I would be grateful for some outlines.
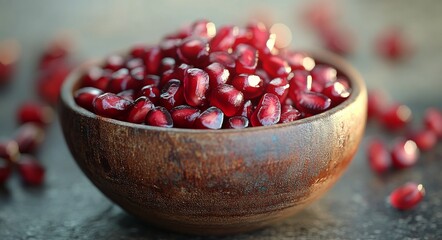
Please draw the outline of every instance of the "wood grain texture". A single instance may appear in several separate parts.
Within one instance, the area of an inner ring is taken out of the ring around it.
[[[64,136],[71,152],[80,167],[92,182],[108,197],[127,211],[154,225],[180,232],[199,234],[229,234],[257,229],[290,216],[319,197],[333,185],[347,167],[356,152],[364,131],[366,116],[366,90],[362,79],[354,69],[338,57],[320,52],[314,57],[336,66],[340,72],[349,77],[353,91],[349,99],[340,105],[326,112],[309,118],[286,124],[240,130],[205,130],[167,129],[127,123],[97,116],[75,105],[72,94],[85,67],[74,72],[63,87],[60,117]]]

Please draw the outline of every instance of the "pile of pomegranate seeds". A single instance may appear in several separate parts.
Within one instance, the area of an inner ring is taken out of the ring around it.
[[[102,66],[94,66],[83,75],[81,88],[75,91],[74,96],[76,103],[82,107],[101,116],[134,123],[162,127],[205,129],[237,129],[286,123],[321,113],[345,101],[350,95],[351,89],[348,80],[332,66],[318,63],[308,54],[301,52],[282,50],[275,47],[275,36],[262,23],[252,23],[243,28],[231,25],[223,26],[217,29],[214,23],[204,20],[194,22],[190,27],[165,37],[159,45],[134,45],[127,56],[113,55],[108,57]]]

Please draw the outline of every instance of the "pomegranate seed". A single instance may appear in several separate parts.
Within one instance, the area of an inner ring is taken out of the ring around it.
[[[4,159],[10,162],[13,162],[17,160],[20,154],[19,149],[19,147],[16,141],[10,140],[0,140],[0,159]]]
[[[196,119],[200,114],[200,110],[187,105],[181,105],[176,107],[175,107],[170,111],[172,119],[173,119],[174,127],[181,128],[192,128],[193,125]]]
[[[289,85],[290,86],[285,78],[275,78],[267,85],[266,90],[267,93],[271,93],[275,95],[279,98],[280,102],[284,102],[288,94],[289,89]]]
[[[140,91],[140,96],[144,96],[148,98],[153,104],[158,104],[158,103],[160,99],[160,92],[158,88],[153,84],[151,85],[147,85],[143,87]]]
[[[145,68],[142,66],[134,68],[130,69],[129,70],[130,76],[131,76],[133,80],[129,83],[133,84],[130,86],[126,86],[126,88],[131,89],[138,89],[142,87],[144,83],[145,79],[148,74],[146,72]]]
[[[227,82],[230,76],[230,74],[229,70],[225,68],[222,64],[215,62],[206,67],[204,70],[206,71],[209,76],[210,84],[210,88],[216,88],[218,85],[223,84]]]
[[[337,73],[336,69],[330,66],[323,65],[321,64],[322,65],[317,65],[313,68],[311,72],[310,72],[312,76],[313,82],[318,82],[321,86],[325,86],[330,83],[335,82],[337,79]]]
[[[388,103],[388,99],[386,95],[383,91],[379,90],[372,90],[368,92],[368,99],[367,116],[370,118],[376,117],[380,116],[383,111],[384,113],[384,108],[387,104]]]
[[[108,69],[114,72],[120,69],[124,66],[124,60],[121,56],[117,55],[110,55],[106,60],[103,68],[106,69]]]
[[[118,93],[117,96],[123,97],[125,99],[132,102],[135,100],[135,91],[132,89],[128,89],[130,90],[126,90]]]
[[[281,105],[277,96],[273,94],[269,93],[265,93],[262,97],[257,107],[254,111],[251,117],[251,122],[252,126],[266,126],[275,124],[279,122],[281,114]]]
[[[208,47],[209,49],[208,44],[204,39],[192,37],[191,37],[184,39],[179,46],[177,52],[177,54],[181,60],[185,63],[200,66],[202,62],[206,63],[208,60],[208,54],[209,56]]]
[[[395,208],[399,210],[408,210],[413,208],[420,202],[421,202],[425,195],[425,190],[422,184],[418,184],[411,182],[409,182],[397,188],[390,194],[389,199],[391,205]]]
[[[297,93],[296,107],[303,112],[310,114],[317,114],[323,112],[328,109],[331,105],[331,99],[326,96],[320,93],[304,91]]]
[[[263,60],[262,63],[263,68],[271,77],[275,78],[279,77],[284,78],[286,78],[291,71],[291,69],[287,62],[283,59],[277,56],[271,56]]]
[[[405,105],[397,104],[395,104],[386,109],[386,111],[382,113],[381,117],[380,115],[380,120],[384,127],[385,127],[389,130],[398,130],[403,128],[410,122],[412,117],[412,113],[410,109]]]
[[[20,52],[20,46],[16,40],[6,40],[4,41],[0,41],[0,87],[8,83],[12,80],[12,76],[14,72],[19,58]]]
[[[346,88],[341,82],[335,81],[337,82],[328,83],[330,84],[326,85],[322,92],[324,95],[331,99],[332,103],[333,104],[330,105],[335,106],[341,103],[350,96],[349,88]]]
[[[199,129],[220,129],[222,126],[224,118],[224,113],[219,109],[215,107],[210,107],[207,109],[198,116],[195,121],[193,127]]]
[[[4,184],[9,178],[11,176],[12,170],[12,164],[4,159],[0,157],[0,186]]]
[[[128,59],[125,64],[125,67],[130,70],[141,67],[144,67],[144,61],[140,58],[131,58],[133,59]]]
[[[297,70],[303,70],[310,71],[314,68],[315,64],[315,60],[309,56],[305,53],[301,52],[294,52],[288,51],[283,54],[284,58],[292,69],[292,71]]]
[[[244,93],[244,98],[246,99],[251,99],[260,96],[264,91],[264,85],[263,81],[259,76],[255,75],[240,74],[235,77],[232,81],[232,85],[237,89]]]
[[[19,128],[15,137],[15,141],[18,145],[18,150],[19,148],[20,153],[31,153],[35,151],[40,146],[43,141],[45,137],[45,133],[43,129],[39,126],[35,124],[31,123],[26,123]]]
[[[300,112],[296,109],[290,106],[292,108],[283,107],[281,112],[280,123],[286,123],[294,121],[302,118],[302,113]]]
[[[18,122],[21,124],[31,122],[44,126],[52,122],[54,114],[52,108],[46,105],[41,103],[32,102],[28,102],[22,103],[18,110],[17,115]]]
[[[420,151],[426,151],[431,149],[435,146],[437,142],[437,138],[436,134],[432,131],[430,130],[425,129],[411,133],[409,139],[415,142]]]
[[[233,116],[239,112],[243,107],[244,101],[244,97],[242,92],[234,88],[234,86],[226,84],[221,84],[217,86],[211,94],[210,105],[217,107],[227,116]]]
[[[181,40],[179,39],[163,39],[160,44],[159,47],[160,45],[161,52],[163,57],[168,57],[176,59],[177,57],[177,47],[181,42]]]
[[[328,28],[323,28],[320,32],[321,38],[326,48],[333,52],[334,52],[341,55],[346,55],[352,53],[354,49],[354,43],[355,45],[354,37],[349,30],[338,29],[335,27],[326,27]]]
[[[246,117],[242,116],[232,116],[234,117],[230,117],[226,123],[226,128],[231,129],[243,129],[248,127],[249,125],[249,121]]]
[[[169,128],[173,127],[173,121],[171,116],[169,112],[168,112],[166,108],[159,106],[161,107],[156,107],[148,112],[145,121],[146,124],[151,126],[155,126]]]
[[[67,57],[68,57],[71,46],[70,42],[67,38],[63,37],[65,38],[58,38],[53,40],[48,46],[43,53],[41,57],[39,62],[39,66],[40,70],[43,70],[51,67],[60,63],[61,62],[66,61]]]
[[[37,91],[39,95],[42,99],[50,104],[55,105],[58,101],[60,95],[61,87],[71,70],[71,66],[64,62],[58,62],[57,64],[53,64],[42,72],[37,81]]]
[[[410,42],[403,32],[399,29],[388,29],[383,33],[382,32],[377,41],[377,45],[376,47],[379,54],[385,58],[391,60],[396,60],[403,59],[406,57],[411,55],[412,51],[412,47]]]
[[[85,87],[80,89],[79,89],[74,92],[74,98],[76,103],[80,106],[92,112],[93,112],[93,102],[95,98],[104,93],[103,92],[103,91],[99,89],[92,87]]]
[[[189,68],[191,68],[190,66],[184,63],[183,63],[173,70],[169,70],[163,73],[160,83],[160,86],[165,86],[170,80],[175,79],[182,81],[184,78],[185,74]]]
[[[209,39],[213,38],[216,34],[216,27],[214,23],[206,20],[199,20],[195,22],[194,22],[191,27],[191,33],[192,35],[204,38]]]
[[[238,74],[242,73],[249,74],[253,74],[255,71],[258,61],[258,51],[249,45],[244,44],[240,44],[236,46],[234,54],[236,57],[236,73]]]
[[[209,87],[209,75],[203,70],[196,68],[191,68],[186,71],[184,78],[184,96],[187,104],[191,106],[196,107],[204,106],[206,103],[206,95],[208,91]]]
[[[241,28],[240,28],[238,32],[238,34],[235,40],[234,46],[236,47],[237,46],[240,44],[251,44],[253,38],[253,34],[249,29]]]
[[[143,96],[141,97],[140,97],[135,101],[133,106],[128,115],[127,120],[128,122],[135,123],[141,123],[145,122],[146,116],[150,110],[151,111],[154,107],[154,105],[149,99],[149,98]]]
[[[387,149],[382,141],[377,139],[375,139],[370,142],[369,142],[367,154],[369,163],[372,170],[377,173],[383,173],[389,170],[392,164],[391,158],[389,153]]]
[[[110,71],[106,71],[100,68],[96,67],[91,67],[93,68],[89,69],[82,79],[82,86],[85,87],[93,87],[101,90],[105,90],[109,82],[111,77],[111,73]]]
[[[120,117],[124,115],[129,111],[131,106],[132,106],[132,102],[124,98],[112,93],[105,93],[95,98],[93,102],[94,110],[95,113],[101,116],[111,118],[116,118]]]
[[[44,168],[37,160],[32,157],[28,155],[22,157],[18,163],[18,169],[24,183],[33,186],[38,186],[42,184],[44,180],[45,174],[45,170]]]
[[[227,51],[232,47],[235,42],[236,37],[238,34],[238,28],[234,26],[225,26],[220,28],[218,32],[211,40],[209,44],[211,53],[212,52],[223,51]]]
[[[254,110],[254,106],[252,104],[251,100],[246,100],[244,104],[241,112],[241,115],[247,117],[249,119],[250,119]]]
[[[144,80],[143,86],[152,85],[156,87],[158,87],[160,84],[160,77],[157,75],[147,75]]]
[[[255,71],[255,75],[259,76],[262,79],[264,83],[264,85],[267,85],[272,80],[268,74],[267,73],[267,72],[262,69],[258,69]]]
[[[169,110],[176,106],[180,105],[184,105],[185,101],[183,93],[183,88],[180,81],[176,79],[171,79],[163,88],[160,97],[160,104]]]
[[[415,142],[411,140],[402,140],[400,141],[399,141],[395,144],[391,153],[392,161],[394,167],[398,169],[401,169],[409,167],[415,164],[417,161],[419,157],[419,150]]]
[[[174,69],[176,64],[176,60],[174,58],[166,57],[161,60],[161,64],[160,69],[161,69],[161,73],[163,73],[168,70]]]
[[[153,47],[147,51],[144,57],[144,60],[146,68],[146,72],[149,74],[157,74],[159,73],[162,57],[162,53],[160,48],[158,47]]]
[[[132,77],[128,69],[124,68],[112,73],[112,77],[108,85],[106,90],[109,92],[114,93],[118,93],[125,90],[132,89],[139,89],[140,87],[143,83],[143,79],[142,77],[138,80]],[[135,69],[131,71],[138,70],[136,69]]]
[[[266,28],[264,24],[260,22],[254,22],[256,23],[251,23],[246,27],[249,32],[250,30],[252,37],[250,40],[249,44],[262,51],[266,50],[270,51],[274,48],[268,43],[270,37],[270,33]]]
[[[221,64],[232,72],[235,70],[235,66],[236,66],[235,60],[229,53],[225,52],[211,52],[209,56],[209,61],[213,63],[214,62],[220,63]]]
[[[438,138],[442,138],[442,112],[439,110],[435,108],[430,108],[426,110],[424,118],[424,123],[427,129],[428,129],[434,132],[438,137]]]
[[[135,44],[130,50],[130,55],[135,58],[141,58],[146,54],[148,47],[146,45],[142,44]]]

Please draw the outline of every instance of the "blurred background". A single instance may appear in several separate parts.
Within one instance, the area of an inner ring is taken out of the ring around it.
[[[426,108],[432,106],[442,109],[442,13],[442,1],[436,0],[419,1],[407,0],[374,1],[328,0],[304,1],[285,0],[271,1],[244,0],[240,1],[168,0],[158,1],[124,0],[66,1],[48,0],[30,1],[0,0],[0,64],[13,64],[14,70],[8,76],[8,83],[0,87],[0,136],[11,136],[17,127],[16,110],[23,101],[42,99],[37,89],[45,70],[38,67],[44,54],[56,43],[67,49],[68,69],[88,59],[102,57],[140,42],[157,44],[164,35],[198,19],[209,19],[219,26],[227,24],[244,25],[253,18],[262,21],[283,35],[281,44],[293,49],[320,50],[328,49],[342,55],[360,71],[369,89],[383,89],[393,101],[409,105],[419,119]],[[176,236],[149,229],[143,231],[140,223],[128,217],[104,198],[87,180],[74,163],[62,139],[57,121],[48,129],[47,138],[37,155],[47,167],[47,179],[44,187],[36,189],[22,189],[18,179],[13,178],[0,195],[0,239],[43,239],[53,236],[48,232],[55,231],[56,239],[91,237],[112,239],[102,231],[112,232],[119,239],[130,239],[123,236],[161,236],[165,238],[181,238]],[[323,234],[337,238],[345,236],[376,238],[389,231],[386,226],[399,229],[398,238],[417,235],[424,230],[437,237],[434,228],[442,228],[442,215],[432,215],[433,206],[441,208],[440,201],[425,209],[426,213],[403,217],[405,225],[388,224],[380,218],[397,219],[396,213],[388,212],[383,215],[370,215],[371,220],[359,219],[377,204],[384,204],[384,196],[392,189],[379,190],[382,183],[391,186],[413,177],[421,181],[432,166],[426,165],[409,175],[397,174],[390,178],[378,180],[366,171],[365,158],[359,153],[349,171],[356,171],[359,175],[348,173],[326,197],[302,215],[311,219],[305,223],[295,218],[279,226],[254,235],[245,235],[238,237],[244,239],[258,238],[261,234],[279,239],[274,236],[298,236],[318,238]],[[337,213],[355,202],[360,205],[350,209],[355,213]],[[423,219],[419,228],[410,230],[407,224]],[[340,201],[340,196],[347,196],[352,191],[357,195],[351,195],[348,201]],[[99,223],[96,217],[104,216],[107,220]],[[40,222],[31,218],[40,218],[39,214],[46,214]],[[44,213],[38,206],[50,209]],[[442,193],[433,191],[435,195],[442,197]],[[338,225],[343,232],[334,231]],[[360,189],[368,186],[369,192]],[[360,200],[367,196],[370,200]],[[438,181],[434,179],[427,184]],[[71,205],[64,207],[66,202]]]

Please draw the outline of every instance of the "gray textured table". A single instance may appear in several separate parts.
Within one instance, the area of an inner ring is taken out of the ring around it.
[[[267,1],[236,1],[217,3],[202,0],[184,1],[164,1],[153,4],[148,1],[64,1],[26,1],[0,0],[0,39],[11,37],[19,40],[22,45],[22,56],[14,83],[0,93],[0,136],[7,136],[12,134],[16,125],[14,111],[21,101],[35,97],[32,86],[35,76],[33,69],[42,46],[58,31],[65,30],[71,32],[77,47],[75,56],[80,59],[104,55],[112,49],[118,49],[140,41],[154,42],[163,34],[177,28],[181,23],[204,17],[211,19],[218,24],[242,22],[248,17],[246,13],[256,8],[266,8],[274,17],[275,21],[286,23],[293,31],[294,41],[291,45],[297,48],[315,48],[318,43],[312,32],[298,22],[302,2],[285,0],[274,3]],[[346,173],[327,195],[297,215],[277,225],[256,232],[230,237],[237,239],[442,239],[442,173],[442,143],[435,150],[422,155],[416,167],[381,177],[376,176],[369,170],[364,153],[364,144],[370,136],[375,135],[390,139],[394,136],[383,134],[377,126],[369,125],[361,149]],[[358,40],[358,49],[349,59],[361,72],[370,88],[384,86],[396,100],[409,104],[418,121],[422,116],[425,107],[436,106],[442,109],[442,67],[442,28],[441,1],[349,1],[336,1],[342,8],[342,22],[353,30]],[[204,239],[179,235],[152,228],[128,215],[104,197],[84,176],[74,162],[65,145],[58,122],[48,128],[47,139],[37,155],[47,167],[47,177],[45,185],[39,188],[23,187],[17,175],[0,190],[0,239]],[[417,51],[413,58],[399,64],[390,64],[379,58],[373,51],[373,42],[376,35],[386,26],[395,24],[403,27],[416,43]],[[428,195],[416,209],[406,212],[398,212],[387,205],[386,196],[397,186],[409,180],[424,183]]]

